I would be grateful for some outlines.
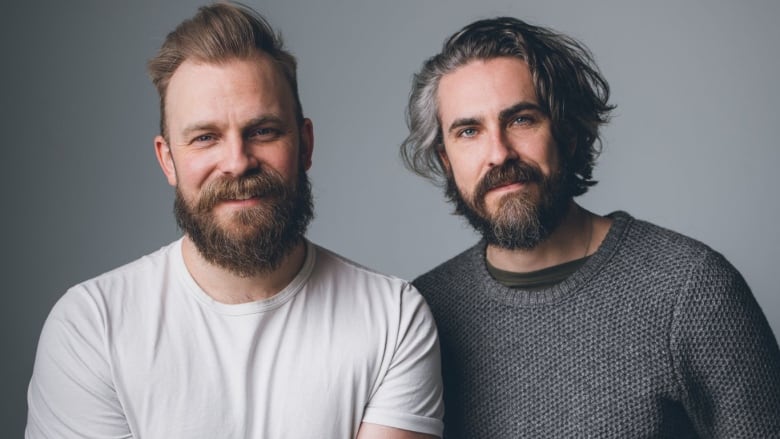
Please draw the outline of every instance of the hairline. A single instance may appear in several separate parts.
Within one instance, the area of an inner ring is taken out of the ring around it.
[[[210,58],[194,55],[182,59],[176,68],[170,75],[164,85],[164,95],[160,96],[162,129],[160,134],[168,143],[170,139],[170,135],[167,120],[167,106],[170,84],[183,65],[187,63],[200,65],[223,66],[233,62],[268,62],[282,78],[287,86],[289,97],[292,101],[292,109],[294,118],[299,128],[303,121],[303,110],[296,92],[296,83],[293,82],[295,78],[290,78],[286,72],[285,65],[280,61],[267,52],[259,48],[255,48],[249,53],[244,55],[232,54],[216,58]]]

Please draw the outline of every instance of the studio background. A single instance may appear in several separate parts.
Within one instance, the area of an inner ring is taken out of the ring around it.
[[[612,89],[612,102],[618,105],[612,122],[604,131],[604,148],[594,174],[600,183],[578,201],[600,215],[619,209],[701,240],[725,255],[743,273],[776,333],[780,336],[780,299],[774,275],[780,258],[780,202],[776,193],[780,185],[779,113],[780,42],[780,3],[773,1],[599,1],[405,0],[389,2],[276,0],[247,2],[266,15],[299,60],[299,83],[304,113],[314,121],[315,140],[312,176],[317,217],[310,228],[310,239],[370,267],[411,279],[473,244],[478,238],[444,201],[441,190],[403,169],[397,150],[406,133],[404,111],[412,77],[425,59],[439,50],[444,38],[472,20],[509,14],[559,30],[583,41],[593,52]],[[193,14],[200,1],[62,2],[47,0],[7,5],[0,37],[2,52],[2,182],[3,228],[2,277],[6,284],[2,310],[2,437],[21,437],[26,416],[25,396],[41,326],[52,305],[68,287],[155,250],[179,236],[172,214],[173,189],[167,185],[154,157],[152,140],[158,130],[158,100],[144,66],[176,24]]]

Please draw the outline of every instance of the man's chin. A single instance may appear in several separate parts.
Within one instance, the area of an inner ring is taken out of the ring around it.
[[[257,227],[253,227],[246,225],[236,225],[235,224],[228,226],[219,226],[219,234],[223,239],[238,243],[241,242],[253,241],[257,232]]]
[[[490,193],[484,197],[481,210],[482,216],[488,219],[497,217],[504,211],[514,204],[520,203],[528,209],[528,206],[538,206],[539,202],[536,192],[529,192],[529,188],[523,186],[522,188],[513,190],[502,191],[495,193]]]
[[[253,224],[248,221],[248,216],[247,212],[240,212],[216,212],[212,217],[212,222],[220,229],[225,231],[242,230],[248,227],[256,227],[256,224]]]

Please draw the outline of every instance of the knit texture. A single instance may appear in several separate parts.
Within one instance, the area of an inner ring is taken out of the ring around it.
[[[623,212],[616,212],[608,235],[596,253],[580,269],[563,282],[551,288],[534,292],[504,287],[489,276],[485,264],[485,242],[480,243],[415,280],[414,285],[424,294],[436,318],[441,342],[445,399],[445,438],[657,438],[661,437],[780,438],[780,351],[768,323],[741,275],[719,254],[697,241],[634,218]]]

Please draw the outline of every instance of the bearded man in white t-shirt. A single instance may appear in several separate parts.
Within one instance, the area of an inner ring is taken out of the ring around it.
[[[441,436],[443,413],[438,343],[431,314],[416,290],[403,280],[370,271],[307,241],[303,236],[314,212],[306,171],[312,164],[313,126],[303,115],[297,91],[295,59],[283,49],[280,39],[261,16],[248,8],[221,4],[204,7],[169,34],[156,57],[149,62],[149,71],[160,96],[161,134],[154,141],[157,158],[169,183],[176,188],[175,216],[185,236],[154,253],[71,288],[53,309],[43,329],[29,391],[28,438],[115,437],[158,438],[421,438]]]

